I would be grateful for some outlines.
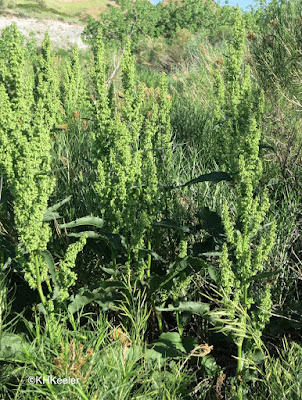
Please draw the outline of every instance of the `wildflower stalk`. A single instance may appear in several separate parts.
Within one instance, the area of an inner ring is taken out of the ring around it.
[[[61,83],[61,96],[65,111],[66,111],[68,116],[78,109],[83,108],[84,104],[83,104],[87,97],[87,93],[85,93],[81,67],[79,59],[79,54],[77,45],[74,45],[71,58],[67,58],[66,62],[64,66],[63,75],[63,79]]]
[[[226,315],[225,320],[219,316],[218,320],[229,326],[217,328],[224,333],[231,328],[233,339],[237,347],[237,374],[241,374],[244,368],[244,351],[252,352],[253,346],[247,339],[249,330],[253,329],[255,335],[260,339],[263,330],[270,317],[271,301],[269,284],[258,300],[254,297],[253,284],[255,275],[263,270],[274,242],[276,233],[276,225],[274,221],[266,234],[261,228],[270,207],[267,188],[259,195],[259,186],[263,168],[259,152],[261,133],[261,120],[263,113],[263,95],[253,89],[248,66],[243,65],[244,24],[241,14],[238,12],[233,42],[229,44],[229,53],[224,80],[218,73],[217,84],[217,95],[221,101],[220,105],[216,104],[215,114],[217,119],[222,121],[220,132],[220,150],[223,155],[223,165],[234,179],[236,199],[233,208],[225,201],[222,211],[222,219],[226,237],[226,241],[223,246],[220,261],[220,287],[222,294],[222,302]],[[251,306],[255,303],[260,305],[257,311],[251,311]],[[257,105],[255,95],[260,99]]]
[[[137,277],[142,278],[151,276],[152,261],[152,237],[151,224],[162,212],[164,199],[158,188],[158,175],[167,180],[167,166],[172,154],[170,125],[168,113],[169,107],[169,101],[166,88],[165,77],[162,78],[161,88],[158,90],[150,110],[145,110],[144,102],[148,92],[143,84],[137,84],[134,57],[131,53],[131,42],[127,42],[121,65],[122,79],[122,87],[114,97],[112,85],[108,94],[105,76],[106,70],[101,32],[99,32],[94,48],[94,75],[98,77],[95,87],[97,100],[95,110],[96,123],[95,130],[95,156],[97,167],[97,179],[95,185],[99,198],[100,210],[109,227],[113,233],[122,235],[126,238],[127,249],[125,266],[128,272],[133,268]],[[141,249],[148,250],[147,257]],[[113,265],[116,266],[116,259],[112,259]]]
[[[43,306],[49,317],[48,322],[49,334],[53,335],[52,327],[54,306],[53,301],[50,297],[52,290],[48,268],[42,252],[47,250],[47,246],[51,236],[51,230],[44,218],[45,211],[48,207],[48,202],[56,182],[50,173],[52,165],[51,152],[52,148],[51,131],[57,120],[59,100],[58,95],[57,77],[53,72],[53,57],[48,34],[42,44],[42,53],[35,71],[35,79],[31,79],[25,64],[25,52],[20,35],[15,24],[4,29],[4,33],[0,40],[5,39],[5,46],[0,42],[0,47],[5,49],[6,65],[5,69],[0,71],[0,174],[3,178],[7,189],[14,199],[13,203],[14,223],[17,236],[16,261],[22,265],[24,272],[24,277],[30,287],[38,292]],[[75,244],[70,245],[66,253],[64,260],[59,262],[58,280],[60,285],[59,300],[63,301],[68,295],[68,288],[75,283],[76,275],[71,270],[74,266],[76,256],[85,244],[86,238],[84,237]],[[46,281],[49,293],[45,296],[43,285]]]

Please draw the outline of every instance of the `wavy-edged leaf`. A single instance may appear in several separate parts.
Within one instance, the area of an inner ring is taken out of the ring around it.
[[[222,254],[222,252],[214,251],[210,252],[208,252],[202,253],[200,254],[206,257],[220,257]]]
[[[124,236],[117,234],[115,234],[103,232],[100,234],[100,238],[106,241],[109,246],[118,251],[121,251],[127,249],[127,245],[126,240]]]
[[[116,300],[121,300],[121,295],[120,291],[125,288],[124,287],[123,283],[119,281],[109,281],[104,283],[98,287],[93,289],[85,288],[80,288],[77,293],[70,298],[71,301],[68,307],[68,312],[74,313],[80,310],[85,306],[92,302],[96,302],[105,311],[111,308]]]
[[[209,233],[214,237],[218,237],[224,233],[224,229],[221,217],[217,212],[213,211],[212,211],[207,207],[203,207],[197,212],[197,216],[200,221],[202,229],[206,230]]]
[[[212,280],[216,283],[217,283],[218,279],[217,274],[216,276],[216,272],[213,266],[209,265],[208,268],[208,272]]]
[[[162,359],[170,358],[178,358],[186,356],[187,352],[183,344],[179,333],[175,332],[164,332],[160,336],[155,342],[148,345],[148,349],[146,354],[147,358],[152,359],[164,358]]]
[[[163,259],[160,255],[155,252],[154,251],[143,248],[138,248],[138,250],[145,253],[146,254],[147,254],[151,255],[153,259],[157,261],[161,261],[163,263],[168,263],[168,261]]]
[[[55,264],[53,258],[51,254],[48,250],[42,250],[44,251],[40,251],[40,253],[43,257],[45,261],[53,281],[54,287],[55,289],[53,295],[53,299],[57,298],[59,296],[60,284],[58,280],[57,279],[57,274],[55,268]]]
[[[67,236],[72,237],[80,238],[81,237],[86,233],[87,234],[87,238],[104,240],[109,246],[118,251],[119,251],[127,249],[126,239],[122,236],[117,234],[105,233],[106,232],[99,233],[92,231],[81,231],[83,232],[72,233],[68,233]]]
[[[10,257],[8,257],[7,261],[3,264],[2,269],[2,271],[6,270],[10,265],[12,261],[12,258]]]
[[[190,232],[190,229],[186,226],[180,225],[182,224],[174,220],[168,219],[163,220],[158,222],[154,222],[153,221],[152,226],[165,228],[179,230],[183,232],[188,233]]]
[[[171,304],[169,304],[167,308],[161,307],[155,307],[156,311],[162,312],[166,311],[181,312],[183,311],[202,316],[207,313],[208,313],[210,309],[210,305],[206,303],[195,302],[189,301],[185,301],[187,302],[180,302],[178,306],[176,306],[176,307]]]
[[[81,226],[94,226],[100,228],[102,228],[104,225],[104,220],[98,217],[88,216],[84,217],[82,217],[70,222],[63,224],[59,224],[59,228],[61,229],[66,228],[71,228]]]
[[[24,362],[23,350],[29,347],[28,342],[21,336],[11,333],[4,333],[0,338],[0,360],[6,361],[11,360],[15,361]]]
[[[59,202],[52,206],[46,209],[45,212],[53,212],[57,210],[63,205],[71,200],[72,196],[68,196],[68,197]]]
[[[46,212],[48,213],[44,213],[42,221],[44,222],[48,222],[53,220],[57,220],[63,217],[57,212]]]
[[[173,263],[168,267],[168,272],[165,276],[153,275],[148,282],[149,286],[149,290],[148,292],[150,295],[160,289],[164,288],[168,290],[173,283],[173,279],[182,273],[186,272],[186,275],[198,272],[202,269],[207,269],[208,267],[207,263],[201,259],[188,256],[181,260]]]
[[[68,233],[67,236],[70,237],[81,238],[85,233],[87,237],[88,238],[96,239],[101,238],[101,235],[98,233],[94,231],[81,231],[83,232],[72,233]]]
[[[195,257],[191,256],[187,256],[186,259],[189,265],[194,268],[195,272],[197,272],[201,270],[202,269],[207,269],[208,267],[208,266],[207,262],[200,258]]]
[[[226,172],[220,171],[216,172],[212,172],[207,174],[200,175],[200,176],[189,181],[181,185],[177,186],[178,187],[183,187],[190,186],[190,185],[202,182],[210,182],[217,183],[221,181],[232,181],[232,179],[230,175]]]
[[[150,295],[160,289],[166,286],[170,283],[172,286],[172,280],[177,276],[188,268],[189,268],[188,262],[184,259],[180,261],[182,262],[176,263],[171,263],[170,268],[171,272],[164,276],[154,275],[150,278],[149,283],[149,289],[148,294]]]
[[[258,273],[258,274],[248,279],[247,278],[247,282],[257,281],[260,280],[268,278],[279,274],[279,273],[283,270],[279,269],[275,271],[274,271]]]
[[[44,211],[43,218],[43,222],[47,222],[52,220],[62,218],[56,211],[57,210],[63,205],[68,202],[70,201],[72,196],[68,196],[68,197],[59,202],[52,206],[48,208]]]
[[[105,268],[107,267],[100,266],[101,269],[105,272],[110,275],[112,275],[116,276],[118,273],[118,271],[114,269],[110,268]]]

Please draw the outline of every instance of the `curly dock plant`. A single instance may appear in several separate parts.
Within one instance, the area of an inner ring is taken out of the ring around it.
[[[33,81],[25,66],[25,55],[21,37],[15,24],[3,30],[0,46],[6,50],[1,54],[0,91],[0,174],[6,187],[13,199],[14,228],[16,232],[18,245],[16,250],[18,262],[23,266],[24,276],[31,288],[38,290],[42,304],[46,309],[51,310],[52,302],[48,302],[43,291],[42,283],[47,281],[49,293],[53,292],[49,281],[49,271],[46,263],[42,255],[46,249],[51,236],[51,230],[48,223],[44,219],[49,199],[55,185],[55,181],[51,173],[51,154],[52,142],[50,134],[50,130],[53,120],[46,117],[50,111],[47,107],[48,98],[45,91],[47,87],[46,70],[38,72],[38,83],[36,87],[38,95],[35,102]],[[75,249],[81,250],[85,243],[81,242],[76,248],[71,248],[67,253],[67,259],[59,265],[65,273],[70,269]],[[71,285],[62,278],[61,283],[62,294],[61,299],[65,298],[66,290]],[[48,40],[46,44],[48,49]]]
[[[113,94],[113,99],[106,86],[104,52],[100,30],[94,45],[95,77],[95,88],[96,92],[95,101],[95,156],[97,164],[97,174],[96,189],[98,193],[101,212],[108,226],[113,233],[123,235],[126,239],[128,254],[127,266],[130,267],[130,261],[134,263],[137,274],[142,277],[145,273],[150,277],[151,259],[151,225],[164,208],[163,198],[158,185],[158,177],[166,172],[165,180],[169,174],[167,165],[172,156],[172,150],[168,110],[169,110],[169,100],[166,90],[165,76],[162,77],[162,82],[150,110],[146,110],[144,101],[148,91],[142,84],[137,85],[135,70],[134,58],[131,54],[129,40],[124,52],[122,62],[122,89]],[[116,257],[113,251],[112,257],[114,266],[116,262]]]
[[[0,161],[1,174],[4,178],[5,183],[14,199],[13,207],[15,223],[18,235],[18,241],[23,245],[18,249],[19,256],[26,253],[30,254],[25,270],[25,278],[31,287],[38,289],[42,303],[46,302],[40,283],[47,278],[47,267],[40,262],[37,250],[45,250],[51,233],[49,226],[43,222],[44,211],[47,207],[49,197],[54,187],[54,182],[52,177],[48,175],[51,161],[50,156],[51,143],[49,130],[45,125],[45,108],[41,98],[38,104],[34,103],[32,82],[25,73],[25,62],[24,51],[19,34],[15,25],[11,25],[5,33],[3,40],[11,42],[6,55],[7,63],[6,62],[7,72],[0,87],[1,116],[0,127],[1,132]],[[18,60],[18,70],[16,62]]]
[[[227,59],[224,76],[217,74],[217,89],[216,116],[220,124],[219,134],[221,154],[224,154],[223,162],[235,181],[235,198],[234,205],[223,203],[222,217],[226,238],[220,260],[220,293],[222,293],[222,311],[217,310],[213,312],[215,321],[223,325],[220,330],[231,335],[238,348],[237,369],[238,374],[242,373],[244,366],[244,356],[243,349],[248,350],[250,342],[259,342],[263,330],[270,317],[270,312],[272,303],[269,284],[257,291],[261,293],[256,294],[255,280],[261,278],[260,274],[264,269],[265,263],[273,246],[276,234],[276,223],[272,222],[267,232],[263,225],[270,206],[267,188],[259,193],[260,185],[259,181],[262,175],[262,163],[259,153],[259,149],[261,134],[261,120],[263,105],[263,94],[256,98],[257,92],[253,91],[249,68],[242,62],[244,38],[244,27],[242,17],[238,15],[234,32],[233,42],[229,44],[229,55]],[[246,340],[252,336],[254,341]]]
[[[75,115],[75,113],[86,108],[86,104],[88,99],[88,95],[84,82],[83,75],[80,62],[79,53],[77,45],[74,45],[72,52],[72,56],[67,58],[64,67],[63,74],[63,78],[61,82],[61,96],[65,111],[68,116]]]
[[[60,121],[61,114],[60,111],[59,84],[59,80],[55,66],[55,56],[52,50],[49,34],[46,32],[42,45],[42,51],[37,61],[37,65],[34,66],[35,86],[34,93],[35,101],[37,104],[40,98],[43,102],[45,110],[45,121],[50,130]]]

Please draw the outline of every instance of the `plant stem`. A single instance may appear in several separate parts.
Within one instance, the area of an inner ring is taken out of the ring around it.
[[[163,333],[162,320],[161,313],[159,312],[158,314],[156,311],[157,322],[158,320],[159,333],[161,334]]]
[[[237,374],[240,374],[243,368],[242,357],[242,349],[243,341],[243,340],[239,342],[241,343],[237,343],[237,358],[238,356],[237,365]]]
[[[153,308],[155,312],[156,317],[158,322],[159,334],[163,333],[162,320],[161,312],[155,310],[155,304],[153,300],[152,304],[153,302]]]
[[[45,308],[46,302],[46,300],[43,291],[41,281],[39,263],[39,256],[37,252],[35,254],[35,261],[36,273],[37,285],[37,289],[39,293],[42,304]]]
[[[242,325],[244,328],[244,332],[246,329],[246,316],[247,310],[248,290],[248,284],[245,282],[243,286],[243,295],[244,295],[243,299],[243,303],[244,313],[242,317]],[[238,355],[237,368],[237,374],[240,374],[242,371],[244,366],[244,362],[242,359],[242,349],[244,341],[244,339],[243,337],[239,344],[237,344],[237,348],[238,352],[237,357]]]
[[[152,260],[151,255],[152,254],[148,253],[147,260],[147,277],[150,278],[151,274],[151,264]],[[151,250],[151,246],[150,231],[148,231],[147,238],[148,242],[147,244],[147,248],[150,252]]]
[[[37,342],[40,343],[40,318],[39,314],[36,309],[34,305],[33,308],[33,310],[35,314],[35,322],[36,334]]]
[[[46,283],[50,293],[52,293],[52,288],[50,284],[49,280],[46,280]]]
[[[180,312],[176,311],[176,319],[178,331],[180,336],[182,336],[183,331],[180,321]]]

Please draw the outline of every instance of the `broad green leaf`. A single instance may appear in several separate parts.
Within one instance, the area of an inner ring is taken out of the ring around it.
[[[188,275],[192,273],[198,272],[202,269],[208,269],[208,265],[205,261],[201,259],[188,256],[181,260],[170,264],[167,275],[163,276],[153,275],[148,282],[149,284],[149,296],[153,293],[162,288],[168,289],[173,283],[173,279],[177,276],[184,272]]]
[[[207,355],[203,357],[200,357],[200,364],[203,368],[205,370],[205,374],[211,377],[218,373],[220,369],[216,362],[214,357],[210,355]]]
[[[200,258],[189,256],[186,258],[189,265],[193,267],[196,272],[201,270],[202,269],[207,269],[208,267],[208,266],[207,262],[206,262]]]
[[[71,301],[68,307],[68,312],[74,313],[80,310],[85,306],[92,302],[95,302],[100,305],[103,310],[106,311],[112,307],[115,301],[121,298],[120,290],[124,288],[122,283],[118,281],[110,281],[108,282],[104,282],[103,287],[98,287],[92,290],[85,288],[80,288],[77,293],[70,298]]]
[[[68,233],[67,236],[70,237],[74,237],[79,238],[83,236],[85,234],[87,234],[87,238],[98,239],[96,238],[101,238],[101,235],[94,231],[81,231],[83,232],[72,233]]]
[[[197,302],[188,301],[186,302],[180,302],[178,306],[174,307],[171,303],[167,308],[159,307],[155,307],[156,311],[162,312],[167,311],[176,311],[180,312],[182,311],[189,312],[193,314],[196,314],[201,316],[209,312],[210,308],[209,304],[205,303],[201,303]]]
[[[166,219],[158,222],[153,222],[152,225],[158,227],[166,228],[170,229],[174,229],[182,231],[188,233],[190,232],[190,229],[186,226],[181,225],[179,222],[170,219]]]
[[[264,361],[266,357],[264,353],[262,352],[264,351],[262,351],[258,349],[258,351],[257,349],[253,355],[253,362],[258,365],[262,363]]]
[[[110,275],[117,275],[118,271],[114,269],[110,268],[105,268],[107,267],[100,266],[101,269],[105,272]]]
[[[56,212],[47,212],[49,213],[44,213],[42,221],[44,222],[48,222],[53,220],[57,220],[63,217],[58,213]]]
[[[224,228],[222,222],[221,216],[216,212],[215,211],[211,211],[208,207],[204,207],[197,212],[197,216],[200,221],[202,229],[206,230],[209,233],[214,237],[218,237],[222,235],[224,232]]]
[[[7,261],[3,264],[2,269],[2,271],[6,270],[10,265],[12,261],[11,257],[8,257]]]
[[[189,181],[184,184],[177,186],[178,187],[184,187],[189,186],[196,183],[205,182],[210,182],[217,183],[221,181],[232,181],[232,180],[231,176],[227,173],[222,171],[217,171],[219,172],[213,172],[206,174],[200,175],[200,176]]]
[[[159,255],[155,252],[154,251],[143,248],[138,248],[138,250],[147,254],[150,254],[153,258],[154,260],[161,261],[162,263],[166,263],[169,262],[165,260]]]
[[[160,336],[155,342],[148,345],[148,349],[146,354],[147,358],[153,359],[164,358],[162,359],[171,358],[178,358],[183,357],[187,355],[187,351],[183,345],[180,335],[176,332],[168,332],[160,334]]]
[[[182,272],[191,267],[189,265],[185,257],[185,259],[180,260],[180,262],[171,264],[170,267],[171,272],[164,276],[153,275],[150,279],[149,282],[149,295],[164,287],[169,283],[173,284],[172,283],[171,281]]]
[[[110,233],[102,232],[100,238],[106,241],[109,246],[118,251],[121,251],[127,249],[127,245],[126,240],[124,236],[118,234],[114,234]]]
[[[48,208],[44,211],[43,220],[43,222],[47,222],[56,219],[56,220],[62,218],[56,211],[59,208],[66,203],[70,201],[71,197],[72,196],[69,196],[58,203]]]
[[[79,218],[74,221],[68,222],[70,223],[60,224],[59,227],[60,229],[67,228],[71,228],[81,226],[96,226],[94,227],[102,228],[104,225],[104,220],[98,217],[88,216],[80,218]]]
[[[220,257],[222,254],[222,252],[214,251],[210,252],[201,253],[201,255],[208,257]]]
[[[20,361],[24,361],[22,355],[22,351],[23,349],[28,347],[28,343],[22,337],[12,333],[4,333],[0,338],[0,360],[5,361],[9,360]]]
[[[68,196],[68,197],[59,202],[52,206],[46,209],[44,213],[53,212],[55,211],[63,205],[71,200],[72,196]]]
[[[214,268],[210,265],[209,265],[203,260],[199,258],[189,256],[188,258],[188,262],[194,269],[196,273],[202,269],[207,269],[210,276],[216,283],[217,279],[217,276]],[[208,253],[204,253],[205,256],[205,254],[209,255],[210,254]],[[212,253],[210,253],[211,257],[212,255]],[[215,254],[216,256],[216,252],[214,252]],[[220,254],[219,252],[217,255]]]
[[[57,274],[55,268],[55,264],[53,258],[51,254],[48,250],[43,250],[45,251],[41,251],[40,253],[43,257],[45,261],[49,271],[52,278],[53,283],[55,288],[54,294],[52,295],[58,295],[59,294],[60,284],[57,279]],[[54,299],[56,298],[53,296],[53,300]]]
[[[188,354],[195,348],[199,345],[198,339],[199,338],[190,336],[186,336],[182,338],[182,342]]]
[[[215,269],[213,266],[209,265],[208,267],[208,271],[210,276],[213,281],[217,283],[218,280]]]
[[[260,280],[268,278],[279,274],[282,270],[281,269],[277,269],[279,270],[269,272],[265,272],[259,273],[256,275],[248,279],[247,282],[257,281]]]
[[[68,233],[67,236],[72,237],[82,237],[85,232],[87,234],[87,238],[98,239],[104,240],[108,245],[118,251],[119,251],[123,250],[127,248],[127,245],[124,237],[120,235],[116,234],[106,233],[105,232],[99,233],[92,231],[85,231],[81,232],[73,233]]]

